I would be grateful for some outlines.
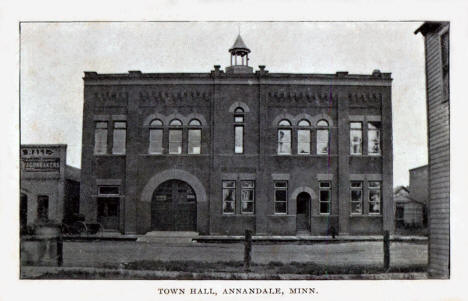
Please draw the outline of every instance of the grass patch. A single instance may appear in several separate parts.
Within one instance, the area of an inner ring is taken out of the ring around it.
[[[93,272],[89,271],[59,271],[56,273],[46,273],[35,278],[25,277],[29,279],[151,279],[155,280],[162,279],[167,279],[167,277],[160,277],[156,275],[135,275],[128,270],[151,271],[159,271],[180,272],[176,279],[194,280],[217,279],[213,276],[208,274],[213,272],[226,273],[228,278],[234,280],[241,279],[245,279],[245,274],[238,274],[244,272],[243,262],[239,261],[217,262],[183,261],[159,261],[144,260],[112,265],[103,265],[102,267],[114,269],[114,271],[108,271],[104,272],[100,271]],[[285,263],[273,261],[266,264],[252,264],[249,272],[264,275],[265,279],[280,279],[279,275],[284,274],[293,274],[318,276],[325,275],[357,275],[391,273],[409,273],[420,272],[422,273],[427,271],[426,265],[415,265],[393,268],[385,272],[382,266],[372,265],[365,266],[361,265],[335,266],[322,264],[311,262],[295,262]]]

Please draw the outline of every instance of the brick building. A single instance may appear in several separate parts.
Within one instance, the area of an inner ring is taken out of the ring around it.
[[[62,222],[63,218],[70,216],[79,211],[80,176],[80,170],[71,166],[66,165],[66,153],[67,145],[61,144],[30,144],[28,145],[21,145],[20,150],[20,223],[22,230],[27,225],[31,225],[43,221],[51,220],[58,223]]]
[[[450,274],[450,104],[449,65],[449,22],[426,22],[414,32],[421,33],[424,37],[426,68],[426,94],[428,129],[428,142],[429,162],[428,167],[429,189],[429,202],[428,206],[429,212],[428,220],[429,242],[429,263],[428,272],[431,277],[440,278],[448,278]]]
[[[269,73],[263,65],[254,71],[249,65],[249,50],[239,35],[230,51],[231,65],[223,70],[217,65],[208,73],[143,73],[135,70],[124,74],[101,74],[85,71],[82,155],[82,177],[80,210],[90,222],[100,222],[107,229],[119,231],[125,234],[142,234],[152,230],[173,231],[196,231],[201,234],[239,235],[249,228],[257,235],[294,235],[298,233],[325,235],[333,228],[340,234],[378,234],[386,230],[393,232],[392,133],[391,75],[377,70],[368,75],[358,75],[341,72],[334,74]]]

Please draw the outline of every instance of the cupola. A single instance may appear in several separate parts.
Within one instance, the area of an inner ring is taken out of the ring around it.
[[[251,51],[246,45],[243,40],[240,34],[239,34],[236,39],[233,45],[229,50],[231,55],[230,60],[230,66],[226,68],[226,73],[253,73],[253,68],[249,66],[249,58],[248,56]]]

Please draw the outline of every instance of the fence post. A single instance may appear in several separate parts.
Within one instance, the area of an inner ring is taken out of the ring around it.
[[[63,240],[61,236],[61,234],[58,238],[57,236],[57,262],[58,266],[62,266],[63,264]]]
[[[390,246],[389,231],[384,231],[383,247],[384,249],[384,270],[386,273],[389,269],[390,265]]]
[[[250,271],[251,261],[252,240],[252,231],[247,229],[245,230],[244,253],[244,270],[246,271]]]

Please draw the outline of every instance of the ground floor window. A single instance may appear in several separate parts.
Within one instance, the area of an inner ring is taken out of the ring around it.
[[[254,212],[255,190],[255,185],[254,181],[241,181],[241,213],[246,214],[253,214]]]
[[[320,207],[319,210],[320,214],[330,214],[331,193],[331,183],[327,181],[323,182],[319,182],[319,193],[320,199],[319,198],[320,205],[319,203]]]
[[[49,200],[49,196],[45,195],[39,195],[37,199],[37,216],[38,220],[42,221],[46,221],[48,220]]]
[[[351,214],[362,214],[362,186],[362,182],[353,181],[352,183],[351,181]]]
[[[288,185],[287,181],[276,181],[278,182],[274,182],[274,210],[275,214],[287,214],[287,191]]]
[[[234,181],[223,181],[223,214],[234,214],[235,212],[235,204],[236,186],[236,182]]]
[[[381,182],[375,181],[371,181],[368,183],[369,193],[369,200],[368,198],[369,204],[369,213],[372,214],[380,214],[381,210]]]

